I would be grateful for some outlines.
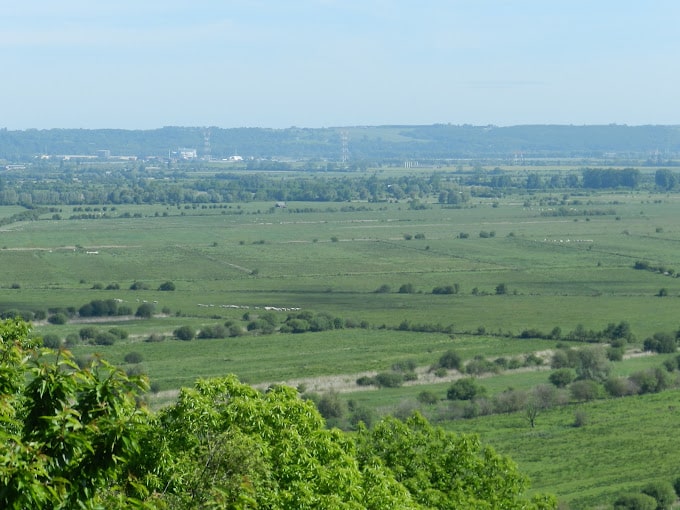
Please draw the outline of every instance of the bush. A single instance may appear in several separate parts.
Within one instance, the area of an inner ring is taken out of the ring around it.
[[[196,334],[195,330],[190,326],[186,325],[178,328],[174,330],[173,334],[176,338],[180,340],[187,341],[193,340]]]
[[[383,284],[375,290],[375,293],[387,293],[391,292],[391,287],[387,284]]]
[[[151,318],[155,310],[154,304],[149,303],[142,303],[137,309],[135,313],[135,317],[146,318]]]
[[[644,340],[643,347],[645,351],[650,351],[660,353],[671,353],[676,351],[677,349],[676,339],[671,335],[667,333],[654,333],[654,335]]]
[[[109,329],[108,332],[112,334],[118,338],[119,339],[123,340],[127,338],[128,338],[128,332],[125,330],[121,328],[114,327]]]
[[[342,418],[345,412],[345,403],[340,398],[337,392],[333,391],[329,391],[320,398],[317,404],[317,408],[322,416],[327,420],[332,418],[337,419]]]
[[[575,372],[569,368],[561,368],[554,371],[549,377],[549,381],[554,385],[559,388],[563,388],[573,382],[576,376]]]
[[[604,387],[608,394],[613,397],[620,397],[638,394],[639,388],[635,383],[629,379],[624,377],[613,377],[604,382]]]
[[[226,338],[228,334],[228,330],[223,325],[220,324],[212,326],[204,326],[198,334],[198,339],[219,339]]]
[[[577,410],[575,413],[573,426],[579,428],[584,426],[587,424],[588,420],[587,414],[582,410]]]
[[[663,510],[670,509],[676,498],[675,490],[670,482],[664,481],[656,481],[658,482],[653,482],[644,487],[641,491],[642,493],[655,499],[657,506],[655,507],[659,510]]]
[[[79,331],[79,335],[82,341],[94,339],[97,336],[98,332],[97,328],[96,328],[92,326],[88,326],[88,327],[81,328]]]
[[[108,346],[113,345],[119,338],[108,332],[99,332],[94,339],[95,344],[99,345]]]
[[[630,375],[630,380],[639,388],[639,392],[643,394],[650,393],[656,393],[662,391],[670,386],[670,379],[667,372],[660,368],[652,368],[647,370],[636,372]]]
[[[153,333],[147,337],[145,341],[150,343],[161,342],[165,340],[165,336],[161,334],[155,333]]]
[[[378,386],[382,387],[393,388],[399,387],[404,383],[404,378],[402,374],[394,372],[384,372],[376,375],[375,380]]]
[[[456,380],[447,391],[447,400],[471,400],[478,396],[482,396],[485,392],[485,388],[479,385],[473,377]]]
[[[57,349],[61,347],[62,343],[61,339],[58,335],[52,334],[47,334],[42,337],[44,347],[48,348]]]
[[[408,283],[400,286],[398,293],[403,294],[411,294],[416,292],[414,284]]]
[[[356,384],[360,386],[369,386],[377,384],[376,378],[375,377],[365,376],[361,376],[356,380]]]
[[[580,380],[573,383],[570,388],[571,395],[574,399],[582,401],[588,401],[596,399],[599,395],[599,387],[598,383],[592,380]]]
[[[500,367],[492,361],[486,359],[482,356],[475,356],[475,358],[467,363],[465,367],[465,373],[472,375],[480,375],[486,373],[497,373],[500,369]]]
[[[66,315],[62,313],[57,313],[48,317],[48,322],[55,325],[62,325],[67,323],[68,319]]]
[[[461,356],[457,353],[451,350],[449,350],[442,355],[439,359],[438,365],[443,368],[460,370],[462,364],[462,360]]]
[[[166,281],[159,286],[158,290],[161,291],[175,291],[176,288],[174,283],[171,281]]]
[[[125,355],[124,360],[126,363],[133,364],[141,363],[143,361],[143,357],[140,353],[136,352],[132,351],[134,352],[130,352]]]
[[[649,495],[637,493],[633,493],[629,494],[622,494],[614,503],[614,510],[655,510],[657,507],[657,503],[655,499]]]
[[[131,284],[130,289],[131,290],[146,290],[150,287],[145,283],[137,281],[136,281]]]
[[[423,391],[418,394],[417,399],[420,403],[428,405],[433,405],[437,403],[439,399],[435,393],[431,391]]]

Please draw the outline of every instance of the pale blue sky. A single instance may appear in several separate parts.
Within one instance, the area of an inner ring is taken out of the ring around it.
[[[0,127],[11,129],[66,127],[71,128],[153,128],[167,125],[237,127],[321,127],[355,125],[452,123],[457,124],[680,124],[680,3],[676,0],[241,0],[23,0],[0,5],[0,51],[3,72],[0,82]]]

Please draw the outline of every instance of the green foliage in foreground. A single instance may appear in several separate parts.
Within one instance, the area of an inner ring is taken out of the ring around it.
[[[34,508],[295,508],[372,509],[463,508],[554,509],[556,501],[547,496],[524,497],[527,482],[510,460],[481,445],[476,437],[453,434],[432,426],[417,413],[404,423],[391,417],[350,437],[336,429],[329,431],[312,403],[302,400],[294,389],[278,385],[263,393],[241,383],[234,377],[198,381],[192,389],[183,389],[175,404],[154,415],[138,405],[146,384],[142,378],[129,377],[100,360],[81,370],[67,351],[56,353],[28,341],[28,325],[18,321],[0,322],[0,506],[13,509]]]

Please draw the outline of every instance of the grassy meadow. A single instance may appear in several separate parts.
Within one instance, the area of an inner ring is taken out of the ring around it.
[[[69,219],[73,209],[62,205],[59,220],[51,212],[38,221],[8,224],[0,228],[0,310],[76,309],[93,300],[114,299],[134,310],[143,302],[153,303],[157,313],[152,319],[102,318],[88,324],[75,318],[60,326],[36,320],[33,334],[66,337],[86,326],[126,329],[130,336],[110,346],[71,345],[76,356],[100,355],[123,367],[125,354],[136,351],[144,358],[140,366],[157,389],[168,393],[197,379],[234,373],[251,384],[307,380],[312,391],[314,378],[334,376],[345,397],[385,413],[414,400],[425,389],[444,399],[451,380],[430,378],[424,383],[362,392],[353,382],[359,374],[386,371],[397,363],[413,362],[424,372],[451,348],[466,358],[520,357],[555,348],[557,341],[514,338],[527,328],[548,332],[558,326],[564,335],[579,326],[600,331],[609,324],[627,320],[638,341],[628,349],[639,350],[642,340],[656,332],[674,332],[678,327],[680,252],[680,195],[642,192],[595,193],[564,197],[562,193],[535,192],[496,198],[472,198],[463,209],[449,208],[430,201],[425,209],[413,210],[407,202],[375,203],[288,203],[286,208],[275,208],[273,203],[224,204],[217,206],[120,205],[104,219]],[[484,441],[511,456],[532,479],[536,490],[554,492],[573,508],[589,508],[607,501],[618,491],[654,477],[673,477],[680,460],[670,444],[677,426],[674,409],[677,391],[565,406],[543,413],[532,430],[521,413],[446,422],[449,429],[479,433]],[[170,338],[174,329],[187,324],[197,329],[230,321],[245,330],[249,321],[264,313],[265,306],[281,309],[270,311],[282,322],[292,309],[327,314],[363,325],[355,328],[303,334],[246,335],[227,339],[182,341]],[[491,396],[511,387],[525,390],[548,382],[548,370],[510,370],[479,380]],[[617,376],[661,364],[664,356],[651,356],[614,363]],[[402,323],[451,325],[450,334],[395,330]],[[573,427],[574,409],[584,408],[591,421],[584,427]],[[434,287],[458,284],[458,294],[432,294]],[[666,271],[634,270],[637,260]],[[22,209],[0,207],[0,218],[9,217]],[[153,332],[169,337],[163,342],[144,342]],[[177,290],[160,291],[159,284],[172,280]],[[146,290],[129,290],[133,282],[144,282]],[[404,284],[412,284],[414,293],[399,293]],[[657,446],[661,454],[650,460],[649,453]],[[496,293],[502,283],[506,293]]]

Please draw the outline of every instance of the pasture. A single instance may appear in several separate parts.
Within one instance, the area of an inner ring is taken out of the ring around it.
[[[122,205],[105,218],[69,219],[73,208],[61,206],[60,220],[47,213],[38,221],[13,223],[0,228],[0,309],[6,311],[77,309],[90,301],[113,299],[133,311],[143,302],[155,305],[154,318],[103,317],[87,323],[75,316],[63,325],[34,321],[33,334],[73,337],[85,326],[126,329],[130,336],[109,346],[76,343],[69,347],[80,357],[98,354],[126,368],[125,354],[138,351],[143,360],[137,369],[147,373],[157,392],[153,405],[162,405],[164,395],[199,378],[234,373],[249,384],[304,383],[310,391],[341,390],[344,397],[383,412],[394,411],[426,389],[444,399],[450,379],[425,378],[426,370],[446,351],[454,349],[465,358],[519,357],[556,348],[556,340],[516,339],[526,328],[548,333],[557,326],[565,337],[579,325],[598,331],[615,322],[628,321],[637,340],[629,349],[639,349],[642,340],[656,332],[674,332],[680,324],[677,318],[680,262],[680,195],[640,192],[572,194],[539,192],[488,198],[473,197],[463,208],[450,208],[425,199],[425,208],[411,208],[408,202],[288,203],[286,208],[275,208],[273,203],[222,204],[210,206]],[[535,430],[528,429],[521,414],[482,417],[448,423],[455,430],[480,432],[483,440],[512,457],[532,479],[535,490],[552,490],[576,509],[604,501],[621,488],[646,477],[628,464],[638,463],[632,429],[649,426],[647,437],[672,429],[671,413],[652,407],[665,395],[583,404],[594,420],[585,428],[573,428],[573,405],[542,414]],[[268,312],[283,322],[292,309],[338,317],[355,327],[315,333],[256,335],[246,332],[249,322]],[[354,382],[359,375],[379,373],[407,360],[420,367],[420,384],[363,392]],[[479,380],[492,396],[509,387],[525,389],[547,382],[547,371],[509,371]],[[196,329],[230,322],[245,334],[233,338],[181,341],[170,338],[176,328],[186,325]],[[663,357],[639,358],[615,364],[618,376],[661,363]],[[625,450],[600,463],[567,452],[570,443],[584,452]],[[671,475],[672,460],[657,463],[649,476]],[[435,287],[455,285],[457,294],[432,294]],[[651,425],[644,412],[663,417],[661,425]],[[0,209],[0,217],[11,217],[19,208]],[[638,260],[660,270],[635,270]],[[165,341],[145,342],[150,334],[165,335]],[[437,326],[438,332],[417,332],[418,326]],[[175,284],[175,291],[158,290],[168,280]],[[325,377],[336,378],[317,387],[313,383]],[[136,281],[144,284],[141,290],[129,289]],[[398,292],[406,284],[410,292]]]

